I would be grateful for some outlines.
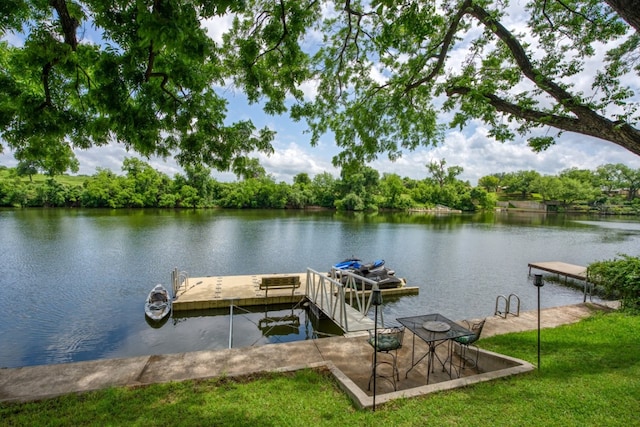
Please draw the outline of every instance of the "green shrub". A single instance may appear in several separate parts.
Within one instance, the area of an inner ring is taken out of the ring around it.
[[[640,257],[635,257],[623,254],[621,254],[619,259],[600,261],[590,264],[587,269],[587,274],[590,282],[602,287],[610,294],[620,298],[624,310],[630,311],[636,313],[640,313]]]

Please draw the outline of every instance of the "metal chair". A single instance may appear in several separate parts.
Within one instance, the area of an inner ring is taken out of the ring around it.
[[[399,381],[399,371],[397,365],[397,352],[402,346],[404,331],[404,327],[392,327],[377,330],[377,349],[376,346],[376,338],[374,330],[369,330],[369,337],[368,342],[373,348],[371,367],[372,371],[368,385],[368,390],[371,390],[371,383],[374,378],[374,373],[377,378],[382,378],[389,381],[393,386],[395,392],[397,389],[397,381]],[[381,365],[388,365],[391,369],[391,375],[381,374],[378,368]],[[380,360],[375,356],[388,355],[392,359]]]
[[[478,364],[478,358],[479,350],[477,346],[473,345],[480,337],[483,328],[485,323],[486,319],[484,319],[476,323],[471,324],[469,321],[466,320],[462,321],[466,324],[466,328],[473,332],[474,334],[457,338],[453,340],[460,345],[460,369],[465,369],[467,361],[466,354],[470,346],[475,347],[475,358],[473,368],[477,368]]]

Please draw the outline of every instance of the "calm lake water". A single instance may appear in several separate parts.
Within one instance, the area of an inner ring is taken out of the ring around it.
[[[619,253],[638,255],[640,246],[640,222],[631,218],[599,218],[517,213],[436,216],[420,214],[348,214],[329,212],[207,210],[203,211],[97,210],[0,210],[0,312],[4,313],[0,328],[0,368],[222,348],[229,345],[229,316],[227,312],[188,313],[171,317],[161,328],[147,324],[142,307],[148,292],[157,283],[169,284],[171,270],[176,267],[192,276],[303,272],[307,267],[326,272],[332,264],[354,255],[366,261],[382,259],[412,286],[420,286],[420,295],[384,300],[383,312],[387,324],[399,317],[438,312],[454,320],[493,315],[497,295],[515,293],[521,298],[521,311],[537,308],[537,293],[528,275],[528,262],[561,261],[585,266],[594,261],[614,258]],[[272,308],[249,314],[236,308],[232,338],[234,347],[313,338],[333,331],[314,323],[303,308]],[[581,303],[583,293],[547,281],[542,289],[542,307]],[[300,325],[266,334],[261,321],[268,315],[297,317]]]

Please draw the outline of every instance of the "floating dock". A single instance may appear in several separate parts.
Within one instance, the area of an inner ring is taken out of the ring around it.
[[[306,273],[293,273],[291,274],[266,275],[209,276],[188,278],[180,287],[173,302],[173,311],[195,310],[230,307],[232,303],[237,306],[250,306],[295,303],[306,297]],[[266,289],[261,289],[262,279],[266,277],[298,277],[300,286],[296,288]]]
[[[177,297],[173,302],[173,310],[178,311],[220,308],[226,308],[232,305],[239,306],[254,306],[296,303],[307,297],[308,293],[307,286],[307,273],[290,273],[286,274],[267,274],[223,276],[190,277],[181,284],[176,293]],[[289,280],[296,276],[299,280],[299,287],[288,286],[280,288],[276,287],[263,288],[261,285],[264,279],[277,281],[281,279]],[[418,295],[420,289],[416,287],[405,286],[398,288],[381,290],[384,296]],[[371,291],[363,291],[367,294]]]

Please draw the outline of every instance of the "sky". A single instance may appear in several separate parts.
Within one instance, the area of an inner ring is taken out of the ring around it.
[[[612,163],[622,163],[634,169],[640,169],[640,156],[607,141],[572,133],[563,133],[555,145],[540,153],[533,152],[523,137],[517,137],[514,141],[502,143],[488,137],[488,128],[480,122],[474,122],[463,129],[450,129],[445,134],[444,142],[436,147],[423,147],[411,152],[405,151],[400,159],[390,162],[383,153],[376,161],[367,164],[381,173],[393,173],[414,179],[422,179],[428,176],[427,164],[445,159],[446,167],[461,166],[464,171],[457,177],[476,185],[479,178],[495,173],[535,170],[544,175],[555,175],[563,170],[571,168],[595,170],[600,165]],[[311,177],[327,171],[338,178],[340,171],[332,166],[331,159],[340,151],[329,134],[323,136],[317,146],[311,147],[304,123],[297,123],[285,116],[270,116],[263,113],[259,105],[249,105],[241,93],[222,88],[229,102],[228,117],[231,121],[251,119],[258,130],[266,126],[277,132],[273,142],[274,152],[270,157],[260,153],[255,154],[264,170],[278,182],[292,183],[294,175],[305,172]],[[124,157],[140,157],[134,152],[127,151],[121,143],[102,147],[75,151],[80,167],[78,174],[93,175],[99,166],[120,174]],[[156,169],[172,177],[184,173],[172,158],[140,158]],[[214,40],[219,40],[231,21],[228,16],[203,23]],[[4,153],[0,153],[0,165],[15,166],[16,162],[7,146],[4,143]],[[518,21],[523,16],[518,9],[520,2],[514,1],[514,10],[506,27],[519,26]],[[213,171],[213,177],[221,181],[234,181],[238,178],[230,172]],[[450,67],[462,61],[464,52],[453,51],[449,63]],[[586,75],[574,82],[577,88],[590,83],[590,76]],[[636,80],[632,84],[640,103],[640,86]],[[597,69],[598,58],[593,58],[594,65],[586,68],[590,72]],[[305,89],[309,97],[313,96],[313,88],[309,87]],[[446,123],[447,117],[443,115],[442,120]]]

